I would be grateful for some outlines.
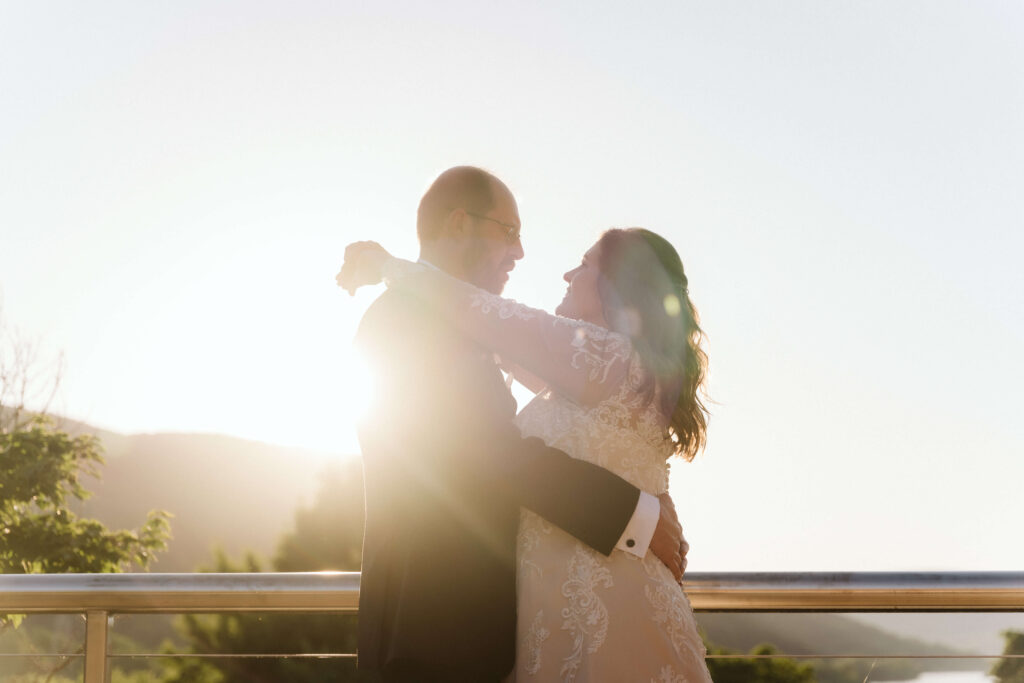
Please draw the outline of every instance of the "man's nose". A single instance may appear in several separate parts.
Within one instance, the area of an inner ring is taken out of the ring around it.
[[[510,253],[514,261],[515,260],[521,260],[524,256],[524,250],[521,241],[518,240],[511,246]]]

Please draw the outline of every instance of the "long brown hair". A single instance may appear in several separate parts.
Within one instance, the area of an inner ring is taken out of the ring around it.
[[[609,229],[599,238],[599,271],[598,288],[605,318],[614,330],[628,334],[649,377],[642,389],[648,402],[654,399],[657,387],[661,411],[668,419],[669,436],[674,446],[674,453],[690,461],[705,445],[708,412],[702,400],[709,359],[702,347],[704,336],[697,311],[689,296],[688,281],[679,255],[669,242],[657,234],[643,228]]]

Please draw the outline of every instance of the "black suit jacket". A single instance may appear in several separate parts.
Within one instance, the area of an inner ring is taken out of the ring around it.
[[[434,672],[445,680],[499,681],[514,664],[516,623],[515,551],[520,506],[529,508],[601,552],[610,553],[634,511],[640,491],[600,467],[574,459],[534,438],[523,438],[514,424],[515,403],[491,354],[473,344],[406,293],[390,290],[373,303],[361,323],[355,342],[370,365],[375,384],[373,398],[359,429],[364,465],[366,514],[359,610],[359,667],[377,670],[398,663]]]

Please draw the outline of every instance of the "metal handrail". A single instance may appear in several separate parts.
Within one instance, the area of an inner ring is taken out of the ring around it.
[[[305,573],[255,573],[0,575],[0,612],[81,612],[103,610],[119,613],[170,612],[301,611],[354,612],[358,607],[359,572],[313,572]],[[954,611],[975,612],[1024,610],[1024,572],[897,573],[889,572],[820,573],[687,573],[683,585],[695,611]]]
[[[0,612],[49,613],[86,612],[90,610],[103,610],[115,613],[166,613],[256,611],[307,611],[354,612],[358,609],[359,572],[305,572],[301,573],[87,574],[38,575],[0,575]]]
[[[700,611],[818,611],[841,612],[861,611],[880,612],[896,611],[909,612],[942,611],[971,612],[1024,611],[1024,572],[893,572],[797,573],[777,572],[773,573],[697,573],[685,576],[684,587],[694,609]]]
[[[354,612],[358,611],[359,572],[315,572],[307,573],[0,575],[0,613],[86,613],[85,683],[100,683],[106,680],[108,664],[108,631],[110,615],[132,613],[236,612]],[[891,572],[858,572],[846,573],[688,573],[683,584],[695,611],[815,611],[838,612],[865,611],[969,612],[1024,611],[1024,572],[895,573]]]

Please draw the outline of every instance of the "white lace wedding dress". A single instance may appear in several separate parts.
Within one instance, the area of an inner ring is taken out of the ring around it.
[[[522,511],[517,548],[517,652],[515,669],[509,680],[518,683],[712,683],[704,662],[705,652],[688,599],[667,568],[650,552],[643,558],[617,550],[606,557],[530,511]],[[486,292],[431,269],[393,258],[386,269],[389,286],[404,286],[478,342],[554,386],[537,395],[516,418],[523,435],[538,437],[576,458],[595,463],[654,496],[667,491],[671,446],[657,400],[645,401],[641,392],[646,376],[628,337],[591,324],[556,316]]]
[[[704,661],[705,652],[688,599],[667,568],[649,552],[643,559],[617,550],[605,557],[528,510],[522,511],[517,551],[518,639],[514,682],[633,681],[648,683],[686,683],[711,682]],[[584,407],[547,390],[524,407],[517,420],[524,435],[535,436],[577,458],[598,464],[647,492],[656,495],[668,490],[668,455],[671,451],[664,439],[664,425],[654,402],[644,406],[636,390],[643,374],[634,356],[628,376],[618,391],[595,407]],[[621,337],[622,350],[629,349],[628,341]]]

